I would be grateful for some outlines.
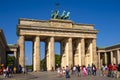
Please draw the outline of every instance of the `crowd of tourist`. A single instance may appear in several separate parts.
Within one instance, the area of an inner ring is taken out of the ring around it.
[[[59,67],[57,69],[58,77],[63,77],[70,78],[71,76],[72,75],[78,77],[85,76],[83,77],[90,76],[96,76],[97,74],[96,75],[97,70],[98,70],[94,64],[90,65],[89,63],[88,66],[83,65],[81,66],[77,65],[77,66],[68,67],[70,66],[62,67],[63,68]],[[112,77],[117,78],[119,78],[120,76],[120,64],[116,65],[117,64],[108,64],[110,65],[103,64],[101,67],[101,76],[111,77],[114,78]],[[4,66],[4,65],[3,63],[0,67],[0,74],[4,76],[5,78],[10,77],[14,76],[13,75],[13,74],[20,73],[25,73],[26,71],[24,67],[23,69],[20,65],[17,67],[11,65],[9,66]]]
[[[65,69],[65,67],[61,68],[60,67],[57,69],[58,75],[58,77],[63,77],[70,78],[70,75],[78,76],[79,77],[83,74],[84,77],[88,76],[86,75],[91,75],[96,76],[96,73],[97,69],[95,65],[93,64],[92,63],[91,67],[89,63],[87,67],[85,65],[81,66],[77,65],[78,66],[74,66],[70,68],[69,68],[67,65]]]
[[[79,66],[79,65],[71,67],[71,68],[67,66],[66,65],[66,69],[65,67],[61,68],[60,67],[57,69],[58,75],[58,77],[63,77],[70,78],[70,75],[77,76],[75,77],[79,76],[78,77],[82,76],[86,77],[87,76],[96,76],[96,73],[97,69],[95,65],[93,63],[92,65],[88,64],[88,66],[82,65],[84,66]],[[120,77],[120,65],[119,63],[117,67],[115,64],[111,65],[113,64],[108,65],[108,66],[104,64],[103,66],[102,64],[101,73],[102,71],[101,76],[113,77],[118,78]]]
[[[120,76],[120,64],[116,65],[117,64],[108,64],[110,65],[103,64],[101,69],[102,71],[102,76],[114,77],[119,78]]]
[[[9,66],[4,66],[4,64],[1,64],[0,69],[0,75],[2,75],[6,78],[11,77],[14,75],[12,74],[20,73],[24,72],[25,73],[24,67],[23,69],[20,65],[17,67],[11,65]]]

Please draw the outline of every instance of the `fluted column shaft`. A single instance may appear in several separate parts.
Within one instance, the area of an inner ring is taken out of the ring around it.
[[[34,60],[33,65],[33,71],[40,71],[40,37],[38,36],[36,36],[34,42],[34,50],[33,59],[34,59],[33,62]]]
[[[54,47],[54,37],[50,37],[47,41],[48,45],[46,46],[47,48],[47,54],[46,52],[47,58],[46,56],[47,64],[47,69],[48,71],[56,69],[55,68],[55,60]]]
[[[101,68],[101,64],[100,57],[100,52],[98,52],[98,62],[99,70]]]
[[[82,50],[81,47],[81,40],[79,38],[78,43],[78,63],[81,67],[81,57],[82,59],[81,54],[82,54],[81,51]]]
[[[90,45],[90,64],[94,63],[93,62],[93,55],[94,57],[93,50],[94,52],[93,47],[93,43],[91,38]]]
[[[93,64],[95,64],[97,68],[97,59],[96,46],[96,41],[95,37],[92,41],[92,46],[93,58]]]
[[[67,53],[67,65],[71,67],[72,65],[73,67],[73,56],[72,43],[72,38],[68,38]]]
[[[85,39],[83,37],[81,40],[81,57],[82,61],[81,59],[81,65],[85,65]]]
[[[25,58],[24,49],[24,36],[20,36],[19,39],[19,48],[20,46],[19,50],[20,48],[19,52],[20,50],[19,55],[19,65],[22,65],[20,66],[25,67],[25,60],[24,56]]]
[[[114,64],[113,53],[113,51],[109,52],[111,53],[111,64]]]
[[[117,53],[117,61],[119,65],[120,62],[120,50],[118,48]]]
[[[105,58],[104,56],[105,60],[105,64],[107,64],[107,53],[105,52],[104,54]]]

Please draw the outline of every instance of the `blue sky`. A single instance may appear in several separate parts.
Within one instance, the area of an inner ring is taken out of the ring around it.
[[[18,19],[21,18],[26,18],[42,20],[50,20],[51,10],[55,10],[55,3],[59,3],[59,7],[58,8],[61,13],[62,13],[63,10],[70,11],[70,20],[71,20],[76,23],[94,24],[95,25],[95,29],[99,30],[99,32],[97,35],[97,46],[104,47],[113,45],[118,44],[120,43],[120,35],[119,37],[120,31],[120,0],[0,0],[0,28],[3,29],[6,39],[8,44],[16,44],[17,42],[18,37],[16,34],[16,26],[18,23]],[[25,49],[26,56],[30,57],[32,57],[27,54],[32,53],[31,51],[31,46],[29,49],[28,47],[33,43],[28,42],[26,42],[26,51]],[[57,45],[54,52],[59,53],[59,46],[56,42]],[[41,52],[41,53],[45,53],[43,52],[45,51]],[[44,48],[44,47],[45,46],[41,47]],[[42,54],[43,57],[44,54]],[[45,43],[40,43],[43,44]]]

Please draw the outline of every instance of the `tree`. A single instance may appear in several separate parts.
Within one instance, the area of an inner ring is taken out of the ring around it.
[[[61,66],[61,59],[60,55],[56,54],[55,55],[55,64],[59,64],[57,65]]]
[[[58,66],[61,66],[61,59],[60,55],[56,54],[55,55],[55,65],[58,64]],[[44,69],[42,70],[46,70],[46,65],[45,58],[40,61],[41,65],[40,66],[41,70]]]
[[[13,65],[14,65],[14,56],[12,56],[8,55],[7,58],[7,64],[8,66]]]

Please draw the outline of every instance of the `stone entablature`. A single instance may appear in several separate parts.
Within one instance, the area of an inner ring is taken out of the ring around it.
[[[8,47],[6,51],[9,52],[17,52],[18,50],[18,44],[8,44]]]
[[[120,44],[115,44],[117,45],[114,45],[102,48],[98,47],[96,48],[98,49],[97,52],[106,52],[118,50],[120,49]]]
[[[38,26],[43,27],[41,26],[46,27],[53,27],[62,28],[66,28],[79,29],[92,30],[94,30],[94,25],[92,24],[82,24],[74,23],[70,20],[64,20],[56,19],[52,19],[48,21],[44,20],[39,20],[29,19],[21,18],[20,20],[19,18],[19,22],[18,26],[19,24],[25,26],[25,25],[32,26]]]
[[[98,31],[94,29],[94,25],[88,24],[73,24],[73,22],[69,20],[62,20],[54,19],[47,21],[36,20],[28,19],[19,19],[19,23],[17,29],[18,29],[17,32],[18,35],[31,35],[36,36],[36,35],[40,36],[44,35],[42,36],[56,36],[60,37],[58,36],[67,37],[73,37],[78,38],[76,37],[91,38],[96,38],[96,35]]]

